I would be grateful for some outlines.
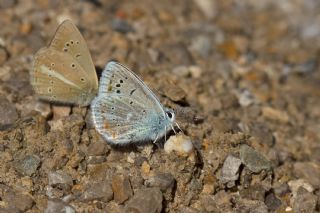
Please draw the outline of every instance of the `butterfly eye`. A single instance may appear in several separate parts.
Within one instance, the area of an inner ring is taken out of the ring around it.
[[[171,110],[167,110],[166,113],[167,117],[172,121],[173,121],[175,116],[173,111]]]

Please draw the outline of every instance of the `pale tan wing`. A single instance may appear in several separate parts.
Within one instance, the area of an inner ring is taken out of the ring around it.
[[[58,51],[68,54],[75,59],[78,63],[83,69],[84,71],[88,73],[88,80],[95,85],[96,90],[98,90],[98,82],[97,75],[95,69],[89,50],[85,41],[77,27],[73,24],[71,20],[66,20],[62,23],[61,23],[56,32],[53,39],[50,44],[50,48],[52,48]]]
[[[91,100],[95,97],[96,93],[95,84],[88,80],[88,74],[73,57],[68,54],[49,48],[43,48],[36,53],[32,70],[30,72],[31,83],[38,97],[45,100],[71,104],[76,104],[82,106],[90,105]]]

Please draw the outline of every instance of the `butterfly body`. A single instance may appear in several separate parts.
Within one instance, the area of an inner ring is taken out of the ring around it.
[[[154,141],[164,136],[171,126],[174,121],[174,112],[170,109],[163,107],[160,102],[152,92],[136,75],[123,65],[115,62],[109,62],[103,72],[100,83],[99,95],[93,101],[91,105],[92,115],[93,121],[98,132],[109,142],[113,144],[126,144],[132,142]]]

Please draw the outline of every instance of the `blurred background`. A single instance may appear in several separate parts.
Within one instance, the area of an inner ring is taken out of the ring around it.
[[[0,0],[0,186],[0,212],[56,212],[61,210],[97,212],[118,212],[134,209],[138,212],[313,212],[319,210],[320,186],[320,107],[320,80],[319,67],[320,33],[320,1],[314,0],[247,0],[243,1],[229,0],[164,0],[160,1],[144,0],[69,0],[65,1],[45,0]],[[192,160],[164,154],[162,149],[145,150],[149,146],[133,151],[118,151],[111,148],[100,139],[89,124],[86,109],[60,108],[37,102],[29,82],[29,72],[35,52],[49,44],[58,25],[65,19],[71,19],[81,31],[91,52],[93,61],[99,74],[109,60],[115,59],[126,65],[143,78],[167,106],[173,107],[178,112],[178,121],[187,135],[191,137],[198,157]],[[150,201],[147,210],[141,207],[141,190],[145,188],[160,187],[162,192],[145,192],[145,196],[158,198]],[[109,187],[112,181],[120,182],[121,189]],[[64,179],[63,183],[54,183],[57,174]],[[131,192],[120,199],[119,190]]]

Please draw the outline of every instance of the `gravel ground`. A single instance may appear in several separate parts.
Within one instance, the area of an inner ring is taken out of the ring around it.
[[[320,69],[319,64],[320,42],[320,2],[316,0],[299,0],[283,1],[271,0],[259,1],[177,0],[173,1],[131,0],[122,1],[108,0],[77,1],[33,0],[0,0],[0,212],[137,212],[141,213],[164,212],[184,212],[188,213],[205,212],[277,212],[281,213],[320,212]],[[37,100],[28,81],[34,53],[40,48],[48,44],[60,22],[67,18],[72,19],[79,28],[88,44],[99,76],[106,62],[114,58],[131,68],[155,91],[164,105],[174,108],[177,113],[177,121],[184,133],[172,134],[167,143],[135,145],[123,147],[112,147],[103,141],[92,125],[88,108],[52,105]]]

